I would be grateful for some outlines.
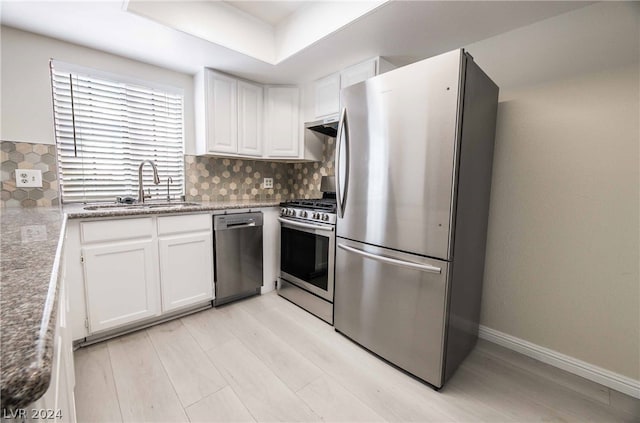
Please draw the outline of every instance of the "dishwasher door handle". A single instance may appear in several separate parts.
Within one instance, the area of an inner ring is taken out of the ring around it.
[[[226,229],[233,229],[247,227],[252,227],[256,226],[256,222],[254,221],[252,221],[248,223],[245,222],[228,224],[226,225]]]

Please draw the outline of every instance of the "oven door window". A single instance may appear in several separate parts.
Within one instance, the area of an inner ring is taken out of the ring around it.
[[[329,238],[324,236],[284,227],[281,227],[281,270],[321,289],[326,291],[328,288],[328,275]]]

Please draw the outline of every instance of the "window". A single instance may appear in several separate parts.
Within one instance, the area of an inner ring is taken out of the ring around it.
[[[154,185],[152,168],[146,163],[143,168],[143,178],[145,193],[149,189],[153,199],[166,199],[168,177],[172,179],[170,186],[170,194],[174,199],[184,194],[183,132],[183,96],[180,90],[167,87],[158,88],[146,83],[131,83],[125,78],[81,68],[51,60],[51,74],[54,108],[55,133],[58,155],[61,194],[63,203],[114,200],[118,196],[138,197],[138,167],[142,160],[153,160],[157,166],[161,184]]]

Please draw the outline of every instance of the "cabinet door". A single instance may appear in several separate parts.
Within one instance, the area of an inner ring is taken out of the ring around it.
[[[143,319],[155,316],[160,313],[159,290],[159,285],[157,273],[157,251],[152,240],[119,243],[101,244],[83,248],[84,268],[88,309],[89,331],[93,333],[131,323]]]
[[[162,291],[163,312],[173,311],[182,307],[213,299],[213,248],[211,232],[207,233],[194,233],[159,238],[160,268],[160,276]]]
[[[237,153],[237,82],[235,79],[210,71],[207,74],[207,105],[206,118],[208,123],[207,130],[207,142],[208,152],[213,153]]]
[[[266,106],[265,137],[267,148],[267,156],[272,157],[298,157],[299,149],[298,141],[299,139],[298,132],[299,120],[298,116],[299,106],[299,92],[297,87],[266,87]]]
[[[340,89],[344,88],[349,86],[363,81],[376,75],[376,58],[368,61],[352,66],[344,70],[340,74]]]
[[[238,82],[238,153],[243,155],[258,156],[262,156],[262,137],[263,92],[263,88],[259,86],[239,81]]]
[[[334,74],[319,80],[314,83],[315,101],[315,118],[321,118],[339,112],[340,75],[339,73]]]

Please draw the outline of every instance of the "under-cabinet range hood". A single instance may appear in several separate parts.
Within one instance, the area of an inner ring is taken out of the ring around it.
[[[339,120],[338,114],[321,120],[319,120],[305,123],[305,129],[306,129],[326,135],[330,137],[336,137]]]

